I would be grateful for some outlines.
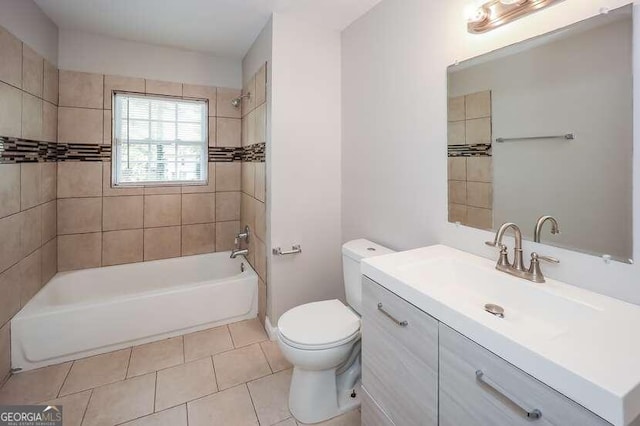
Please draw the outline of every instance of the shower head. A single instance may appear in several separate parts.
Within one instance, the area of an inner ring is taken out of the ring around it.
[[[233,107],[238,108],[241,106],[242,100],[244,98],[249,98],[251,97],[251,93],[247,93],[247,94],[242,95],[231,100],[231,103]]]

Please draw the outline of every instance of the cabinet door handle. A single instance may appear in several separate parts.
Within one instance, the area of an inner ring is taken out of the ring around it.
[[[383,308],[383,305],[380,301],[377,306],[379,311],[398,325],[402,327],[406,327],[408,325],[408,321],[405,320],[401,321],[397,319],[389,313]]]
[[[529,410],[521,403],[516,399],[510,396],[498,385],[490,379],[486,377],[482,370],[475,371],[476,377],[479,382],[484,384],[492,390],[507,399],[522,411],[525,416],[529,419],[534,420],[540,419],[542,416],[541,410],[537,409]]]

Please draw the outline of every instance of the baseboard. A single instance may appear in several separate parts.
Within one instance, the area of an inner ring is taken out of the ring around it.
[[[270,340],[275,341],[277,340],[278,332],[277,328],[272,325],[268,316],[266,316],[265,319],[265,330],[266,330]]]

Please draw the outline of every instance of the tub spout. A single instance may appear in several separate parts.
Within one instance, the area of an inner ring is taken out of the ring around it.
[[[249,251],[247,250],[249,249],[235,249],[233,250],[232,251],[230,257],[231,258],[235,259],[237,256],[242,255],[247,255]]]

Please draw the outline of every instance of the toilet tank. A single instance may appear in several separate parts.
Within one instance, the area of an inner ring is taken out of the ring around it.
[[[347,304],[361,315],[362,293],[362,283],[360,265],[362,259],[370,257],[393,253],[394,251],[365,239],[358,239],[347,242],[342,246],[343,268],[343,273],[346,297]]]

